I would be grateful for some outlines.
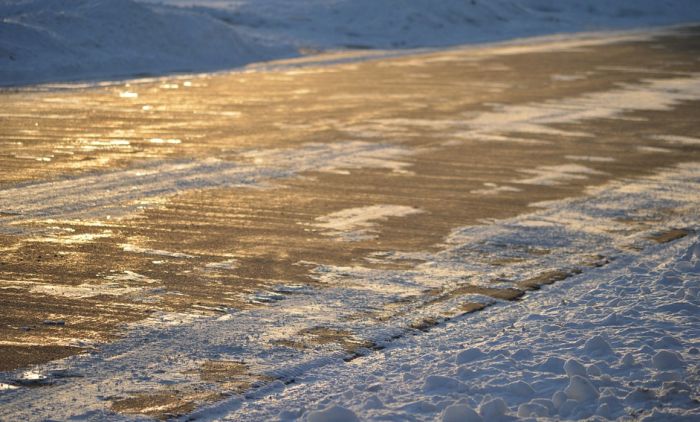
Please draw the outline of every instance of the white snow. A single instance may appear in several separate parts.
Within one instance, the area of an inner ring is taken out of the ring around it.
[[[611,157],[591,156],[589,156],[567,155],[565,157],[566,159],[577,161],[602,162],[613,162],[616,160],[615,159]]]
[[[700,165],[690,163],[663,170],[652,176],[610,182],[588,191],[584,198],[539,203],[540,210],[510,219],[455,229],[438,251],[415,254],[396,252],[370,257],[388,261],[419,258],[423,262],[408,270],[338,267],[317,263],[316,273],[324,288],[280,286],[258,291],[240,292],[263,306],[245,310],[217,309],[218,316],[208,316],[195,310],[189,313],[159,313],[131,326],[126,338],[102,346],[100,355],[84,355],[38,368],[41,372],[66,363],[84,376],[45,389],[22,389],[0,395],[0,403],[10,419],[43,418],[63,419],[102,411],[105,397],[173,385],[198,387],[197,380],[182,375],[196,369],[196,363],[209,359],[242,359],[258,372],[280,380],[199,410],[190,416],[197,419],[268,420],[279,416],[287,419],[338,406],[350,410],[361,419],[403,419],[432,420],[444,417],[449,406],[465,405],[487,420],[546,412],[553,417],[583,418],[596,414],[617,419],[631,411],[643,416],[663,405],[663,412],[679,415],[695,412],[700,359],[697,315],[700,309],[700,242],[697,233],[697,210],[700,206]],[[420,293],[438,287],[449,290],[464,284],[504,287],[554,269],[583,272],[502,306],[493,298],[473,294],[435,302]],[[309,350],[295,350],[278,343],[304,330],[320,326],[341,330],[387,347],[346,363],[347,353],[336,343]],[[465,301],[497,304],[485,311],[460,317],[415,337],[411,323],[418,318],[440,318]],[[661,246],[648,239],[652,234],[675,228],[686,228],[687,238]],[[402,304],[386,319],[362,318],[397,301]],[[57,404],[53,398],[57,395],[76,399]],[[113,277],[138,277],[124,273],[114,273]]]
[[[413,207],[395,205],[379,204],[369,206],[345,209],[323,216],[316,218],[316,222],[315,226],[324,230],[322,234],[332,236],[344,241],[358,241],[376,238],[378,233],[376,222],[384,221],[390,217],[402,217],[424,212]]]
[[[599,392],[587,378],[579,375],[572,375],[569,380],[569,385],[564,390],[564,392],[569,399],[584,403],[592,401],[599,397]]]
[[[496,195],[503,192],[517,192],[522,190],[512,186],[502,185],[498,185],[494,183],[488,182],[484,182],[484,188],[480,189],[471,190],[470,193],[474,194],[489,195]]]
[[[359,420],[353,411],[339,406],[334,406],[324,409],[310,412],[307,418],[308,422],[359,422]]]
[[[587,179],[589,175],[605,174],[604,173],[578,164],[562,164],[564,165],[546,166],[542,166],[531,169],[522,170],[523,173],[534,175],[525,179],[519,179],[513,180],[514,183],[538,185],[556,185],[561,184],[567,181],[574,180]]]
[[[230,24],[207,13],[198,13],[178,8],[146,4],[131,0],[90,0],[68,1],[38,0],[5,0],[0,3],[0,85],[18,85],[52,81],[66,81],[140,76],[168,72],[208,71],[238,66],[251,62],[292,55],[295,50],[284,46],[272,46],[253,41],[239,34]],[[135,98],[137,93],[125,91],[120,94],[123,98]]]
[[[687,136],[671,135],[656,135],[651,138],[654,139],[661,140],[672,144],[691,145],[700,145],[700,138],[691,137]]]
[[[311,371],[274,395],[259,395],[230,410],[223,420],[252,420],[287,415],[301,416],[299,420],[308,420],[317,407],[349,409],[365,420],[440,420],[447,421],[511,420],[518,418],[587,419],[692,420],[699,418],[698,394],[700,359],[698,346],[700,298],[697,287],[700,280],[700,237],[694,235],[677,243],[657,246],[642,254],[626,256],[610,266],[567,280],[532,299],[495,309],[490,313],[471,315],[439,327],[421,336],[403,339],[386,349],[343,365]],[[681,292],[684,306],[666,308],[664,303],[676,303]],[[207,411],[195,415],[200,420],[208,420]],[[611,313],[625,316],[617,319],[607,318]],[[379,385],[368,389],[370,381]]]
[[[661,350],[655,354],[652,358],[652,363],[655,368],[661,370],[673,370],[685,367],[685,363],[682,358],[677,352],[666,350]]]
[[[232,258],[219,262],[215,262],[206,264],[204,268],[211,270],[232,270],[238,268],[239,264],[237,259]]]
[[[437,251],[406,254],[395,252],[366,258],[376,263],[420,259],[411,270],[371,269],[359,262],[348,268],[311,262],[323,289],[283,284],[237,294],[264,306],[244,310],[222,309],[216,318],[200,313],[158,313],[133,326],[125,338],[103,347],[99,356],[87,355],[66,359],[83,377],[48,389],[25,389],[0,382],[0,404],[9,419],[94,419],[104,416],[104,398],[176,384],[198,386],[191,375],[203,359],[243,359],[260,373],[279,380],[196,411],[194,419],[348,421],[361,419],[471,421],[522,418],[580,418],[699,419],[700,351],[700,243],[697,211],[700,207],[700,164],[686,163],[640,179],[615,181],[587,191],[586,198],[532,204],[543,209],[506,220],[455,229]],[[295,54],[299,48],[406,47],[445,45],[596,27],[618,27],[686,21],[700,17],[696,1],[476,1],[320,0],[290,3],[279,0],[198,1],[166,0],[160,4],[121,0],[82,0],[70,2],[0,0],[0,84],[10,85],[62,79],[100,78],[164,72],[222,69],[257,60]],[[311,171],[334,172],[371,167],[406,173],[412,151],[402,146],[353,141],[249,152],[238,160],[168,160],[48,182],[29,183],[0,191],[0,208],[8,212],[0,224],[0,232],[25,231],[27,223],[65,218],[99,218],[129,214],[149,200],[189,190],[225,186],[264,186],[266,181]],[[493,106],[491,111],[457,120],[385,119],[365,122],[355,131],[371,137],[383,130],[407,131],[419,127],[444,130],[452,142],[466,140],[542,143],[549,134],[583,140],[590,134],[557,130],[550,125],[621,116],[629,110],[669,110],[682,101],[700,99],[700,76],[693,74],[670,79],[653,79],[583,96],[516,106]],[[419,209],[389,204],[339,210],[319,218],[313,228],[344,241],[377,237],[380,221],[420,213]],[[452,289],[465,285],[507,287],[548,270],[583,272],[502,306],[497,299],[477,294],[432,302],[420,294],[430,288]],[[109,282],[93,285],[31,287],[37,293],[81,297],[158,292],[159,281],[129,270],[100,275]],[[292,350],[279,342],[316,325],[339,329],[386,347],[346,363],[347,353],[334,343],[309,351]],[[572,162],[530,169],[512,184],[557,185],[602,174],[579,163],[612,161],[610,157],[566,156]],[[459,317],[416,337],[410,323],[422,317],[441,319],[466,300],[495,305],[485,312]],[[141,247],[137,239],[122,245],[124,252],[185,259],[195,257],[187,253]],[[79,243],[110,234],[50,234],[31,241]],[[656,232],[681,228],[688,232],[686,239],[658,246],[648,238]],[[471,192],[490,196],[517,191],[517,187],[489,183]],[[660,134],[654,138],[677,147],[698,145],[696,138]],[[406,300],[388,320],[362,317]],[[238,267],[234,257],[199,268],[220,272]],[[86,140],[85,148],[121,148],[129,143]],[[36,377],[47,380],[56,362],[37,368]],[[580,75],[558,75],[556,82],[578,81]],[[647,153],[671,152],[665,148],[639,147]],[[181,140],[153,138],[152,143],[177,144]],[[121,91],[120,98],[138,98],[138,92]],[[177,83],[163,89],[181,89]]]
[[[82,284],[75,286],[66,286],[41,284],[32,288],[30,292],[58,296],[77,298],[85,298],[103,295],[118,296],[122,296],[137,293],[144,293],[146,289],[139,287],[128,287],[113,283],[107,283],[105,284]]]
[[[179,72],[196,72],[229,69],[249,63],[327,50],[369,48],[385,49],[448,46],[554,33],[674,24],[700,20],[700,8],[695,0],[618,0],[614,2],[599,0],[571,0],[555,2],[536,0],[444,1],[416,0],[408,3],[400,0],[322,0],[298,1],[276,0],[93,0],[61,1],[43,0],[1,0],[0,5],[0,85],[20,85],[44,82],[105,79]],[[563,82],[579,79],[581,75],[561,75],[555,78]],[[126,97],[137,93],[123,92]]]
[[[481,422],[482,420],[481,416],[476,413],[472,408],[467,405],[461,404],[454,404],[446,407],[442,414],[442,422]]]

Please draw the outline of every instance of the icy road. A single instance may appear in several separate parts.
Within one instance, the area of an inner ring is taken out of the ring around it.
[[[698,367],[698,227],[700,223],[700,28],[552,37],[484,46],[404,53],[339,54],[258,65],[240,71],[88,85],[55,85],[0,91],[0,420],[183,418],[351,420],[356,416],[396,419],[547,417],[639,417],[666,405],[676,415],[697,411]],[[532,338],[505,333],[509,329],[532,330]],[[522,373],[508,362],[524,362],[531,372]],[[557,356],[569,347],[586,353]],[[633,384],[653,376],[658,385]],[[599,337],[606,326],[624,327]]]

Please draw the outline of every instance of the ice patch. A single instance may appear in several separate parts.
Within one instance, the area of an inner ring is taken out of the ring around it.
[[[673,151],[672,150],[665,148],[660,147],[642,146],[637,146],[637,150],[644,153],[652,153],[650,154],[659,153],[670,153]]]
[[[144,248],[131,244],[122,244],[121,246],[123,251],[128,252],[151,255],[162,256],[176,258],[192,258],[195,256],[187,254],[178,252],[173,252],[162,250]]]
[[[152,138],[148,140],[150,143],[159,144],[181,144],[182,140],[173,138],[169,139],[156,138]]]
[[[114,283],[107,283],[105,284],[81,284],[76,286],[56,285],[42,284],[31,288],[31,293],[36,293],[57,296],[76,298],[86,298],[103,295],[114,296],[122,296],[145,292],[147,290],[142,287],[129,287]]]
[[[71,235],[61,235],[46,237],[31,238],[27,241],[36,242],[58,243],[68,245],[90,243],[97,239],[108,238],[112,236],[112,231],[106,231],[101,233],[87,233]]]
[[[431,375],[426,378],[423,387],[423,391],[430,394],[450,392],[459,390],[462,385],[460,381],[454,378],[450,377],[435,375]]]
[[[560,82],[568,82],[585,79],[588,77],[584,74],[552,74],[554,75],[550,75],[550,77],[553,81]]]
[[[0,382],[0,392],[14,390],[20,388],[17,386],[5,383]]]
[[[474,194],[487,195],[495,195],[504,192],[518,192],[522,190],[515,187],[504,185],[498,185],[494,183],[487,182],[482,185],[486,186],[482,189],[471,190],[470,193]]]
[[[159,283],[159,281],[129,270],[125,270],[121,272],[105,276],[105,279],[114,281],[129,282],[134,282],[150,284]]]
[[[564,165],[542,166],[532,169],[525,169],[520,172],[531,174],[535,176],[525,179],[513,180],[514,183],[525,184],[550,186],[555,185],[559,185],[568,181],[586,179],[591,175],[601,175],[606,173],[577,164],[562,164]]]
[[[0,190],[0,208],[10,216],[0,219],[0,231],[13,232],[25,230],[19,227],[24,223],[38,219],[104,218],[130,214],[148,205],[151,201],[195,189],[256,185],[274,179],[292,177],[306,171],[333,171],[362,168],[384,168],[402,173],[410,164],[397,160],[414,152],[401,146],[354,141],[329,144],[307,144],[299,148],[252,151],[241,156],[254,163],[237,163],[215,159],[191,160],[157,161],[128,169],[96,173],[49,182],[38,182],[17,187]],[[153,251],[127,244],[125,248],[137,253],[171,253],[163,251]],[[178,258],[188,258],[188,254],[178,254]]]
[[[239,262],[235,259],[229,259],[224,261],[218,262],[209,263],[205,265],[205,268],[209,270],[233,270],[239,267]]]
[[[486,112],[466,122],[471,130],[467,132],[462,132],[460,136],[472,139],[487,139],[505,140],[512,134],[517,134],[513,137],[518,140],[523,133],[575,137],[589,136],[587,134],[556,129],[549,126],[554,124],[573,123],[589,120],[606,118],[611,119],[623,117],[624,113],[632,111],[665,111],[673,109],[680,102],[700,99],[700,77],[694,74],[688,77],[664,79],[650,79],[639,85],[627,85],[622,88],[540,103],[520,105],[498,106],[493,112]]]
[[[616,161],[615,159],[611,157],[589,156],[570,155],[566,155],[565,158],[571,160],[579,161],[598,162],[612,162]]]
[[[694,146],[700,145],[700,138],[691,137],[687,136],[671,135],[655,135],[651,137],[654,139],[664,141],[672,144],[689,145],[696,145]]]
[[[376,205],[346,209],[316,218],[316,222],[315,226],[324,230],[322,233],[328,236],[332,236],[344,241],[357,241],[370,240],[377,237],[379,230],[377,226],[377,222],[385,221],[390,217],[403,217],[424,212],[414,207],[394,205],[383,205]]]

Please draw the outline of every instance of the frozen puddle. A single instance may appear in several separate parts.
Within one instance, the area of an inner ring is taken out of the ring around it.
[[[0,403],[9,418],[63,418],[103,411],[109,404],[98,397],[127,397],[136,391],[165,392],[175,383],[181,391],[216,388],[196,375],[202,362],[211,360],[246,362],[246,377],[256,377],[244,398],[237,395],[197,415],[207,419],[254,406],[273,392],[297,391],[291,381],[300,380],[310,371],[334,372],[346,368],[345,359],[370,354],[371,350],[400,341],[411,342],[423,338],[405,335],[427,329],[443,320],[521,296],[525,292],[556,282],[572,285],[588,280],[600,280],[609,266],[624,270],[623,263],[642,258],[658,243],[698,231],[697,211],[700,207],[700,164],[688,163],[662,171],[652,177],[612,182],[589,191],[586,198],[538,203],[539,211],[490,224],[455,229],[438,252],[375,254],[367,257],[368,262],[420,261],[410,269],[375,269],[363,266],[339,267],[317,263],[316,274],[323,287],[298,289],[285,285],[252,294],[248,299],[265,305],[247,310],[221,309],[216,317],[193,313],[160,313],[132,326],[127,338],[104,346],[99,355],[75,356],[62,362],[85,376],[53,384],[50,390],[34,389],[3,393]],[[537,321],[548,321],[538,329],[567,333],[572,349],[584,346],[575,340],[575,326],[599,317],[611,316],[610,327],[626,319],[622,300],[628,287],[620,285],[614,296],[596,299],[585,307],[573,306],[571,312],[589,312],[560,326],[543,311],[531,312],[533,319],[520,322],[526,331]],[[658,312],[672,314],[697,311],[696,290],[682,290],[658,302]],[[466,386],[474,370],[467,355],[459,361],[463,367],[457,380],[425,378],[426,391],[445,391],[448,395],[463,382]],[[550,291],[498,309],[515,319],[529,315],[524,309],[566,299]],[[540,394],[542,386],[533,381],[526,386],[494,379],[490,390],[479,387],[475,395],[506,388],[514,394]],[[506,338],[515,362],[529,362],[531,368],[559,367],[560,361],[545,362],[510,347],[522,340]],[[326,220],[337,228],[357,230],[356,208]],[[371,219],[359,218],[360,230],[369,221],[415,210],[379,207]],[[587,366],[596,366],[588,376],[609,371],[599,360],[589,361],[579,357]],[[651,357],[656,353],[632,352],[634,363]],[[564,390],[567,381],[555,371],[554,385]],[[507,398],[505,413],[519,412],[515,402]],[[479,332],[489,338],[490,322],[483,322]],[[433,415],[446,406],[435,404],[426,415]],[[659,377],[673,381],[667,370],[658,369]],[[523,408],[523,414],[540,410],[533,404]],[[475,322],[492,314],[488,311],[477,315]],[[496,361],[510,364],[505,353]],[[465,329],[461,327],[459,344],[464,342]],[[71,398],[56,404],[55,396]],[[630,349],[615,343],[615,351]],[[597,388],[601,397],[607,394],[602,386]],[[650,270],[640,264],[640,274]],[[415,374],[421,381],[427,374]],[[675,280],[670,272],[664,279]],[[479,403],[468,402],[475,409]]]
[[[424,211],[409,206],[389,205],[374,205],[362,207],[346,209],[324,216],[318,217],[316,227],[323,229],[323,235],[332,236],[344,241],[358,241],[372,239],[376,238],[379,230],[376,223],[386,220],[391,217],[401,217],[421,213]]]

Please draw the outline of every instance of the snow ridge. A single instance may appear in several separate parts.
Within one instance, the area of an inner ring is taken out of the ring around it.
[[[564,32],[674,24],[697,21],[700,17],[700,8],[695,0],[620,0],[613,2],[601,0],[571,0],[555,2],[536,0],[500,0],[482,1],[444,0],[436,3],[430,0],[321,0],[291,2],[284,0],[80,0],[58,2],[51,0],[0,0],[0,86],[10,86],[50,82],[122,78],[178,72],[198,72],[230,69],[250,63],[290,57],[311,52],[342,49],[441,47]]]

